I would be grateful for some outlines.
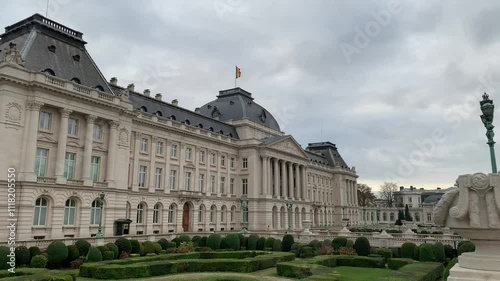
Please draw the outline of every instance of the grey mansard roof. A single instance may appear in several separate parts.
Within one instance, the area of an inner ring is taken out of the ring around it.
[[[113,94],[107,84],[106,80],[84,47],[86,43],[82,38],[82,33],[71,29],[50,20],[38,14],[36,14],[28,18],[5,28],[5,33],[0,35],[0,56],[3,56],[4,49],[8,48],[11,43],[15,44],[22,57],[25,62],[24,66],[28,69],[34,71],[43,71],[49,69],[58,77],[67,80],[71,80],[76,77],[82,85],[94,88],[100,86],[105,93]]]
[[[325,164],[325,162],[330,166],[334,167],[338,164],[341,168],[349,168],[349,167],[340,154],[337,149],[336,145],[330,142],[319,142],[317,143],[311,143],[310,142],[306,150],[310,156],[311,160],[317,162]]]
[[[275,130],[280,131],[280,128],[278,123],[271,113],[261,106],[253,101],[253,99],[250,93],[238,87],[237,88],[220,91],[217,99],[206,104],[200,108],[202,114],[209,117],[217,117],[222,121],[247,119]]]

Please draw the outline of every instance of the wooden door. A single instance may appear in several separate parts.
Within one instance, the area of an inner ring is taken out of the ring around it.
[[[184,233],[189,231],[189,227],[190,223],[189,221],[190,217],[190,211],[189,204],[187,203],[185,203],[183,207],[183,216],[182,225]]]

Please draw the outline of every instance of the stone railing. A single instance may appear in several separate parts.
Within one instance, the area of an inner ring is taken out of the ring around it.
[[[84,181],[82,180],[67,180],[66,184],[68,185],[81,186],[82,186]]]
[[[54,177],[37,177],[37,183],[54,183],[56,182],[56,178]]]
[[[104,188],[108,187],[108,182],[93,182],[93,187]]]

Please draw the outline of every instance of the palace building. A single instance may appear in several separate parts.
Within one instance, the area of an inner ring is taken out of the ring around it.
[[[0,133],[2,137],[0,187],[0,221],[5,222],[16,219],[16,240],[95,236],[101,222],[104,236],[241,230],[243,223],[248,222],[248,231],[302,231],[310,221],[313,227],[337,226],[348,220],[352,226],[360,222],[361,216],[357,202],[355,169],[344,161],[335,144],[328,142],[310,143],[304,150],[292,136],[284,133],[271,113],[255,102],[253,94],[240,88],[219,91],[216,99],[192,111],[179,106],[177,100],[166,102],[160,93],[153,96],[149,90],[137,91],[133,84],[122,87],[116,78],[106,79],[86,49],[82,33],[37,14],[5,28],[0,40]],[[16,170],[15,208],[11,217],[8,213],[7,171],[10,167]],[[5,238],[9,235],[7,227],[1,226],[0,236]],[[242,202],[248,200],[248,212],[242,212]]]

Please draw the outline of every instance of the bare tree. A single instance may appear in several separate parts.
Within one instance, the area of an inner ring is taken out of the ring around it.
[[[387,207],[393,207],[394,203],[394,192],[396,192],[398,188],[397,184],[393,182],[384,182],[380,187],[380,189],[379,194],[382,199],[385,200]]]
[[[372,193],[372,188],[365,184],[359,184],[357,185],[358,205],[361,206],[372,206],[374,203],[374,199],[376,198],[373,192]]]

